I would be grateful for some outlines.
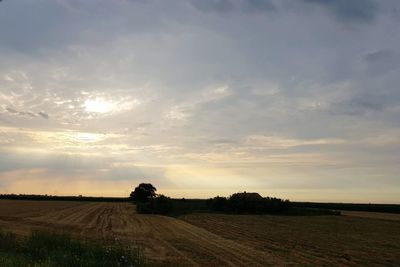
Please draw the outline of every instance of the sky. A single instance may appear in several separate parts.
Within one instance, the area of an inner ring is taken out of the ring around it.
[[[126,196],[141,182],[150,182],[162,193],[173,197],[202,198],[219,195],[226,196],[239,191],[249,191],[292,200],[379,203],[400,203],[400,2],[395,0],[187,0],[3,0],[0,4],[0,193],[25,193],[63,195]]]

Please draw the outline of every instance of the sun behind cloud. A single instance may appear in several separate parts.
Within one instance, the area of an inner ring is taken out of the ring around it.
[[[86,100],[84,105],[85,109],[85,111],[89,112],[98,113],[103,113],[101,114],[112,112],[115,108],[115,104],[111,102],[101,98],[97,98],[95,99],[90,99]]]

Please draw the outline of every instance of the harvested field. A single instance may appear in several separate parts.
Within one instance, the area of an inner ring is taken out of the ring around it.
[[[244,215],[197,214],[181,217],[187,222],[203,228],[220,236],[260,251],[271,251],[275,257],[284,258],[295,266],[399,266],[400,260],[400,222],[347,216],[290,216]]]
[[[342,209],[341,214],[347,216],[352,216],[365,218],[369,218],[387,220],[400,221],[400,214],[388,213],[373,212],[355,211],[351,211],[343,210]]]
[[[117,238],[124,242],[134,242],[144,246],[146,257],[155,262],[160,262],[174,266],[250,266],[283,265],[285,261],[275,257],[267,251],[256,250],[252,248],[224,238],[201,228],[178,219],[162,216],[136,214],[133,204],[126,203],[109,203],[26,201],[10,201],[0,201],[0,227],[21,234],[26,234],[32,229],[47,229],[59,231],[67,231],[77,236],[84,238],[106,239]]]
[[[123,242],[140,244],[144,249],[146,257],[152,262],[170,266],[299,266],[370,266],[375,265],[398,266],[400,259],[400,222],[345,216],[275,216],[196,214],[185,216],[178,219],[164,216],[136,214],[133,204],[124,203],[41,201],[0,200],[0,228],[22,235],[27,234],[32,229],[44,229],[61,232],[67,231],[76,237],[101,240],[118,239]]]

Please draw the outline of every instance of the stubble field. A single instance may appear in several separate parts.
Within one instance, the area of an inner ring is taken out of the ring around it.
[[[128,203],[109,203],[44,201],[0,200],[0,228],[22,235],[28,234],[31,229],[43,229],[60,232],[67,232],[78,238],[101,240],[117,239],[121,242],[140,244],[150,262],[170,266],[333,266],[370,266],[375,265],[398,266],[400,259],[400,221],[353,217],[354,216],[317,216],[309,217],[293,216],[193,214],[176,218],[154,215],[136,214],[134,206]]]

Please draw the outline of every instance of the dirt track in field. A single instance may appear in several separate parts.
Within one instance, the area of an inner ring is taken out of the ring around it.
[[[178,219],[162,216],[136,214],[133,204],[123,203],[104,203],[41,201],[22,201],[0,200],[0,228],[7,229],[23,235],[28,233],[32,229],[46,229],[62,231],[66,231],[84,238],[105,239],[118,239],[124,242],[140,244],[144,249],[146,257],[152,261],[165,263],[175,266],[252,266],[285,265],[284,261],[266,251],[261,251],[225,238],[204,229]]]

